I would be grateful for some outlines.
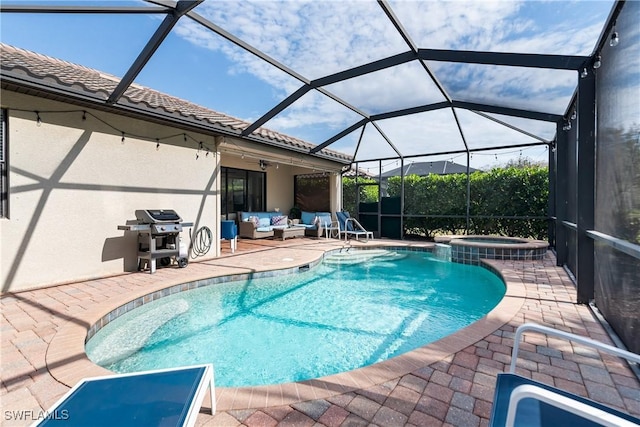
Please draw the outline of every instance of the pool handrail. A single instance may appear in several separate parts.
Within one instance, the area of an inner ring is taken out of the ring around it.
[[[526,323],[519,326],[516,330],[514,337],[514,343],[509,371],[511,373],[515,373],[517,359],[517,355],[519,351],[519,346],[522,335],[525,331],[533,331],[565,339],[612,354],[630,361],[640,364],[640,355],[588,338],[574,334],[558,330],[545,326],[532,323]]]
[[[345,240],[346,242],[349,235],[352,235],[359,239],[359,236],[364,235],[366,239],[374,239],[373,232],[366,230],[355,218],[350,216],[348,212],[344,211],[337,211],[336,216],[338,224],[338,233],[339,237],[344,234]]]

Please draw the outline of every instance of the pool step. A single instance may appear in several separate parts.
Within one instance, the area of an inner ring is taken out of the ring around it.
[[[87,352],[91,360],[95,363],[103,366],[115,363],[130,356],[143,348],[149,338],[155,331],[174,318],[188,311],[190,307],[189,303],[183,299],[180,299],[155,307],[140,315],[138,322],[126,323],[113,332],[106,335],[104,339],[100,333],[93,338],[93,346]]]
[[[336,252],[325,256],[324,261],[325,264],[334,265],[350,265],[368,262],[373,260],[378,261],[382,261],[397,260],[406,257],[406,255],[395,252],[382,249],[375,249],[371,250],[349,250],[340,252]]]

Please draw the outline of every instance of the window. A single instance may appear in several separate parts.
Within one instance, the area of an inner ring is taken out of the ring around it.
[[[8,166],[7,121],[7,109],[1,109],[0,148],[0,218],[8,218],[8,189],[9,191],[8,182]]]
[[[309,211],[320,211],[325,212],[330,211],[330,185],[329,176],[322,174],[315,174],[311,175],[296,175],[294,183],[295,204],[302,210]]]
[[[266,173],[246,170],[222,167],[221,170],[221,213],[224,218],[229,219],[233,219],[238,211],[262,211],[266,210]]]

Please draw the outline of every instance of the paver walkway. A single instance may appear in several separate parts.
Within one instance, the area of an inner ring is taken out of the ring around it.
[[[458,351],[433,360],[428,358],[413,360],[414,368],[408,373],[377,383],[369,377],[364,388],[345,387],[346,392],[305,397],[298,386],[298,403],[289,403],[282,395],[280,405],[219,411],[214,417],[203,412],[199,415],[197,426],[351,426],[368,425],[391,426],[486,426],[490,415],[496,374],[508,370],[515,328],[524,322],[535,322],[610,343],[608,335],[586,306],[576,304],[575,288],[562,268],[556,267],[553,255],[549,253],[543,261],[490,261],[506,280],[518,280],[524,287],[519,307],[513,316],[492,333],[472,336],[472,344]],[[2,425],[27,425],[57,400],[69,388],[57,380],[77,369],[77,362],[86,362],[85,354],[74,350],[57,359],[47,352],[54,352],[52,341],[60,341],[60,334],[72,327],[86,331],[91,325],[87,322],[112,301],[113,308],[152,287],[156,288],[215,275],[232,274],[301,265],[319,257],[325,250],[340,247],[343,243],[333,240],[294,239],[276,244],[270,241],[251,242],[255,249],[200,263],[192,263],[185,269],[159,269],[155,275],[137,273],[5,295],[0,300],[2,309],[1,388]],[[526,333],[517,367],[520,374],[593,399],[640,417],[640,384],[625,362],[562,340]],[[230,388],[218,393],[219,408],[233,407]],[[373,241],[368,244],[391,243],[387,241]],[[473,334],[473,329],[462,333]]]

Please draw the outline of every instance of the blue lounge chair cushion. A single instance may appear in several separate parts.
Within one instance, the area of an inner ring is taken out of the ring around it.
[[[192,407],[200,386],[205,377],[206,366],[195,367],[158,372],[88,379],[69,391],[57,405],[48,412],[53,415],[39,423],[38,427],[56,425],[67,427],[80,426],[183,426],[192,415],[191,411],[200,409]]]
[[[343,212],[336,212],[336,215],[339,223],[339,227],[341,231],[354,231],[353,225],[351,221],[347,222],[347,219],[351,217],[350,216],[349,212],[345,211],[341,211]]]
[[[640,423],[639,419],[594,401],[584,398],[554,387],[525,378],[519,375],[508,373],[499,373],[497,380],[493,406],[490,421],[490,427],[505,426],[511,393],[518,386],[527,384],[542,388],[602,410],[609,413],[636,423]],[[584,418],[564,410],[532,398],[525,398],[519,404],[516,411],[515,426],[569,426],[592,427],[601,427],[601,424]]]

